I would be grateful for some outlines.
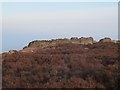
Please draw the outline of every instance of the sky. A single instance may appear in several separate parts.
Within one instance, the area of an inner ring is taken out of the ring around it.
[[[119,2],[119,0],[0,0],[0,2]]]
[[[116,40],[118,39],[118,3],[116,2],[30,2],[8,2],[6,3],[2,3],[2,10],[1,8],[2,14],[2,52],[15,49],[15,50],[19,50],[23,48],[24,46],[28,45],[29,42],[35,40],[39,40],[61,38],[82,37],[92,37],[96,40],[98,40],[105,37],[109,37]]]

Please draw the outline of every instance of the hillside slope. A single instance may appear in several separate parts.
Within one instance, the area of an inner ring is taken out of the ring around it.
[[[3,88],[22,88],[20,87],[27,88],[112,88],[116,89],[118,86],[118,80],[120,80],[119,76],[120,74],[118,71],[119,60],[120,60],[118,51],[118,47],[119,43],[107,42],[96,42],[98,43],[88,44],[68,43],[64,43],[53,46],[48,46],[43,48],[39,47],[28,47],[20,51],[14,51],[10,53],[4,53],[3,56],[3,63],[2,61],[3,67],[2,66],[3,73],[2,71],[3,79]]]

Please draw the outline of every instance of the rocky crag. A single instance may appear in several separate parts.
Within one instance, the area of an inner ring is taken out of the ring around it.
[[[97,43],[110,43],[108,42],[115,43],[120,43],[120,41],[118,40],[112,40],[111,38],[107,37],[104,38],[99,40],[98,42],[96,41],[91,37],[83,37],[79,38],[75,37],[73,37],[69,39],[68,38],[58,39],[44,40],[35,40],[31,42],[26,46],[23,48],[24,49],[19,51],[24,52],[32,52],[36,50],[38,48],[47,48],[45,49],[60,45],[67,44],[80,44],[85,45]],[[6,53],[10,54],[13,54],[17,52],[16,50],[10,50],[10,51]]]
[[[28,46],[26,47],[39,47],[43,48],[49,46],[55,46],[61,44],[71,43],[80,44],[91,44],[95,43],[94,39],[91,37],[83,38],[85,37],[79,38],[75,37],[70,39],[65,38],[63,39],[59,39],[45,40],[37,40],[30,42]]]
[[[24,49],[29,47],[33,48],[37,47],[44,48],[50,46],[55,46],[61,44],[65,44],[69,43],[76,44],[82,44],[86,45],[89,44],[93,44],[97,42],[91,37],[85,37],[87,38],[83,37],[79,38],[75,37],[73,37],[69,39],[65,38],[63,39],[59,39],[45,40],[36,40],[29,43],[28,46],[24,47]],[[111,38],[106,37],[104,38],[99,40],[99,42],[104,42],[102,43],[107,42],[111,42],[116,43],[120,41],[112,40],[111,39]]]

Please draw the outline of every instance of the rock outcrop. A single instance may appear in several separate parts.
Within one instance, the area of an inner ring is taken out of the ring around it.
[[[116,43],[120,43],[120,40],[112,40],[111,38],[107,37],[104,38],[99,40],[99,42],[106,43],[106,42],[109,43],[109,42]]]
[[[94,39],[91,37],[86,38],[82,37],[80,39],[80,43],[83,44],[91,44],[95,43]]]
[[[83,37],[79,38],[73,37],[70,39],[65,38],[63,39],[59,39],[45,40],[37,40],[30,42],[28,46],[24,48],[30,47],[35,48],[33,47],[37,47],[44,48],[50,46],[55,46],[61,44],[73,43],[74,45],[74,43],[77,44],[91,44],[95,43],[94,39],[91,37],[86,37],[88,38]]]
[[[9,54],[13,54],[18,52],[15,50],[11,50],[7,53]]]
[[[76,44],[84,44],[82,45],[93,44],[97,42],[91,37],[83,37],[79,38],[75,37],[73,37],[69,39],[66,38],[60,39],[43,40],[36,40],[29,43],[27,47],[26,45],[23,49],[26,51],[31,51],[34,49],[33,48],[37,48],[35,47],[39,48],[43,48],[52,47],[62,44],[71,44],[69,43]],[[111,40],[111,38],[106,37],[104,38],[99,40],[98,42],[103,43],[109,42],[108,43],[110,42],[113,43],[120,43],[120,41],[118,40]],[[31,50],[31,49],[32,48],[33,49]]]
[[[100,40],[99,42],[112,42],[111,38],[105,37],[105,38]]]

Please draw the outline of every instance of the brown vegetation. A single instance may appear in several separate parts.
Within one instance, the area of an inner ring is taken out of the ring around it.
[[[120,80],[119,76],[120,74],[118,69],[119,59],[118,47],[118,43],[106,42],[99,42],[97,43],[84,45],[84,44],[71,43],[59,44],[55,46],[50,46],[42,48],[38,47],[39,48],[33,50],[33,52],[25,52],[19,51],[15,53],[11,54],[3,54],[3,65],[2,70],[3,68],[2,76],[3,74],[3,79],[2,84],[3,82],[3,88],[22,88],[20,87],[27,88],[112,88],[116,89],[118,86],[118,80]]]

